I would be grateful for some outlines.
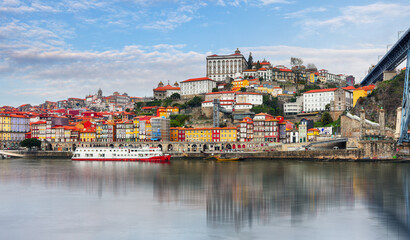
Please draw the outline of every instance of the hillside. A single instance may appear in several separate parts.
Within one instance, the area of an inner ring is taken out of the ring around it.
[[[385,109],[386,115],[386,126],[394,129],[396,122],[396,109],[402,105],[402,101],[404,81],[404,70],[392,80],[391,80],[378,83],[376,88],[367,98],[363,98],[359,99],[356,105],[350,112],[356,115],[360,115],[360,110],[363,106],[366,112],[366,119],[376,122],[378,122],[378,110],[381,106]]]

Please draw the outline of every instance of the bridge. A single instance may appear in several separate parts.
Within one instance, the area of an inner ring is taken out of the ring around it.
[[[383,81],[383,71],[392,71],[405,60],[406,60],[410,46],[410,27],[402,36],[390,49],[370,72],[365,77],[360,84],[363,86],[373,84],[379,81]]]
[[[375,83],[383,80],[383,72],[393,70],[399,65],[407,58],[404,86],[403,93],[402,108],[402,112],[400,124],[400,136],[398,140],[398,144],[400,145],[404,142],[410,142],[410,137],[408,133],[408,126],[410,122],[410,92],[409,79],[410,57],[410,27],[403,35],[392,47],[362,81],[360,85],[367,85]]]

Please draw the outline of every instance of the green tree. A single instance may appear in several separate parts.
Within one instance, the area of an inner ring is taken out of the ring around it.
[[[216,87],[212,89],[212,92],[218,92],[219,91],[218,88],[216,88]]]
[[[190,107],[197,107],[201,106],[202,100],[202,98],[198,96],[195,96],[195,97],[188,101],[187,104]]]
[[[242,92],[246,92],[246,88],[245,87],[241,87],[240,90]]]
[[[333,120],[329,112],[325,112],[322,114],[321,121],[322,125],[324,126],[329,124],[333,122]]]
[[[30,139],[26,139],[20,142],[20,146],[29,148],[30,149],[34,147],[38,148],[37,149],[41,147],[41,141],[35,138],[28,138]]]
[[[260,63],[260,61],[257,61],[256,65],[256,69],[260,69],[262,66]]]
[[[171,105],[173,101],[173,99],[169,98],[164,100],[163,101],[163,107],[167,107]]]
[[[325,110],[328,111],[330,111],[330,104],[326,104],[325,106]]]
[[[170,97],[170,99],[177,100],[179,100],[181,97],[179,93],[173,93]]]
[[[161,106],[162,102],[161,100],[155,100],[153,101],[148,102],[147,101],[146,106]]]
[[[124,111],[129,112],[130,112],[130,109],[128,108]]]
[[[170,123],[171,127],[180,127],[184,126],[186,121],[189,120],[190,116],[191,115],[179,114],[177,115],[170,115]]]

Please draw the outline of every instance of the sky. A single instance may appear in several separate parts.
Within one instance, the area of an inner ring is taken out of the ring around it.
[[[372,63],[376,64],[378,60],[397,39],[399,35],[410,27],[410,1],[374,1],[348,0],[340,1],[318,0],[305,1],[291,0],[184,0],[56,0],[44,1],[0,0],[0,106],[7,105],[16,107],[24,103],[39,104],[47,100],[52,101],[64,100],[70,97],[84,97],[89,94],[95,94],[100,87],[105,95],[110,95],[115,91],[141,97],[153,95],[152,90],[160,81],[173,83],[193,78],[206,76],[206,56],[214,54],[231,54],[238,48],[247,59],[251,51],[254,60],[268,60],[274,65],[284,65],[290,67],[290,57],[301,57],[305,64],[312,63],[320,69],[327,69],[330,73],[354,75],[359,83]]]

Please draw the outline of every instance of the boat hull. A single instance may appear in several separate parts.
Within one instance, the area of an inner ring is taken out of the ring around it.
[[[163,156],[156,156],[148,158],[79,158],[72,158],[72,161],[118,161],[125,162],[129,161],[150,162],[170,162],[171,155],[165,155]]]

